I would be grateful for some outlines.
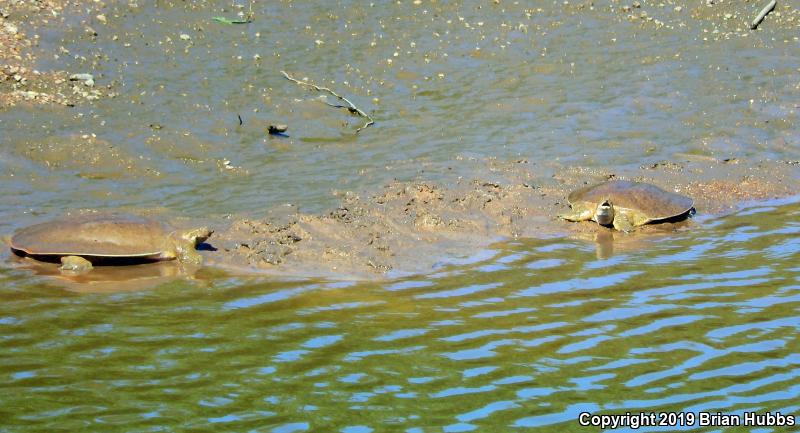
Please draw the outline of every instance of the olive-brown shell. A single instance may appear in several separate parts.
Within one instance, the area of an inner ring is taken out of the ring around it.
[[[583,202],[592,205],[596,205],[607,199],[616,207],[625,208],[635,210],[645,215],[651,221],[671,218],[688,212],[693,206],[693,199],[676,193],[669,192],[650,184],[620,180],[613,180],[607,182],[579,189],[569,194],[568,199],[570,204]]]
[[[164,248],[168,233],[161,223],[147,218],[130,215],[82,215],[58,219],[44,223],[33,225],[18,231],[11,239],[11,247],[17,254],[30,255],[64,256],[68,255],[106,257],[159,258]]]

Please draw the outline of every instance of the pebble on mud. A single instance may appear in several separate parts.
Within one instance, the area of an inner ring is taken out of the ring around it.
[[[288,129],[288,125],[284,124],[270,124],[268,127],[268,133],[272,135],[285,133]]]
[[[69,81],[81,81],[88,87],[94,87],[94,78],[92,74],[84,73],[79,73],[77,74],[73,74],[69,76]]]

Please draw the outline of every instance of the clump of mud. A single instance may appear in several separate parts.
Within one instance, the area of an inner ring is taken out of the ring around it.
[[[259,217],[232,218],[228,227],[217,230],[211,242],[218,251],[205,253],[209,264],[246,272],[263,272],[283,275],[367,278],[427,272],[441,259],[469,255],[497,240],[521,237],[569,236],[588,239],[634,238],[668,232],[701,228],[692,219],[640,227],[634,234],[624,235],[593,223],[569,223],[556,217],[569,208],[565,198],[570,191],[581,186],[615,178],[647,182],[693,197],[697,213],[705,216],[729,213],[745,201],[770,199],[796,194],[800,180],[798,167],[782,162],[766,162],[750,165],[707,158],[697,160],[685,159],[650,165],[620,173],[551,164],[536,165],[521,161],[505,163],[490,160],[484,171],[488,179],[462,180],[447,186],[425,181],[393,182],[365,197],[347,191],[338,207],[322,215],[308,215],[291,206],[274,209]]]

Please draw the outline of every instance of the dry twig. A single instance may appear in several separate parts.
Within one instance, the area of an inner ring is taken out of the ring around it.
[[[322,87],[306,82],[298,80],[294,78],[284,71],[280,71],[285,78],[299,85],[309,87],[320,92],[325,92],[337,98],[348,105],[336,105],[325,102],[326,104],[335,108],[346,108],[351,113],[367,119],[367,122],[362,126],[356,130],[356,133],[374,124],[374,120],[365,112],[357,107],[349,100],[326,87]]]
[[[768,14],[775,8],[777,1],[775,0],[771,0],[760,12],[751,24],[750,28],[754,31],[763,20],[766,16]]]

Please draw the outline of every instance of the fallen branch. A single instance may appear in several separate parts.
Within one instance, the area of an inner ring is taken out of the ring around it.
[[[771,0],[759,13],[753,21],[750,26],[751,30],[755,30],[758,26],[769,13],[776,7],[777,1],[775,0]]]
[[[349,100],[326,87],[321,87],[313,84],[298,80],[294,78],[284,71],[280,71],[285,78],[299,85],[310,87],[319,92],[325,92],[337,98],[348,105],[337,105],[324,102],[328,105],[335,108],[346,108],[351,113],[367,119],[367,122],[355,131],[358,133],[362,130],[374,124],[374,120],[366,113],[357,107]]]

